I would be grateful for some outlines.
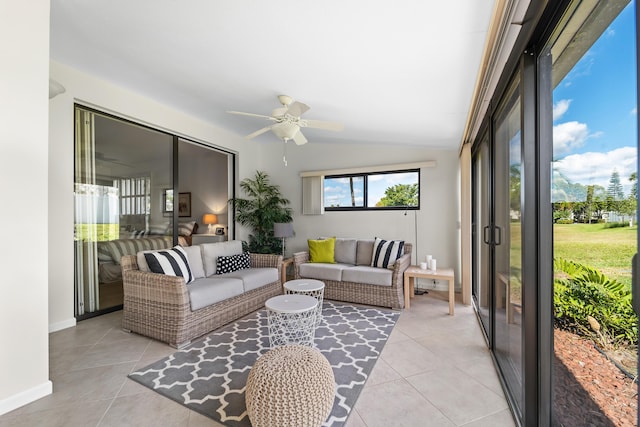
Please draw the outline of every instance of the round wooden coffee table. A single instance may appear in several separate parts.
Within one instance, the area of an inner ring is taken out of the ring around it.
[[[269,299],[265,302],[265,308],[267,309],[270,344],[272,348],[282,345],[295,344],[313,346],[315,332],[316,318],[318,300],[312,296],[295,294],[286,294],[273,297]]]

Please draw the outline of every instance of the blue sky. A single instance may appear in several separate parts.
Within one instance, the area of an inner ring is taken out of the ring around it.
[[[554,167],[573,182],[585,185],[596,184],[606,188],[614,167],[619,172],[626,195],[630,188],[629,175],[636,170],[637,149],[636,71],[634,0],[623,11],[558,85],[553,92],[554,112]]]

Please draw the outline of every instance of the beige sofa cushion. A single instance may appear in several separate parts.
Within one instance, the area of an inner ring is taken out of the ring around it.
[[[337,238],[335,242],[335,262],[340,263],[355,265],[356,261],[357,239],[345,238]]]
[[[205,274],[203,263],[202,253],[200,245],[196,245],[192,246],[188,246],[183,248],[187,254],[187,256],[193,275],[196,279],[206,277]]]
[[[224,300],[240,295],[244,292],[242,280],[235,278],[225,278],[218,276],[214,278],[201,278],[191,283],[187,288],[190,298],[191,310],[195,311],[199,309]]]
[[[242,253],[242,242],[238,240],[234,240],[232,241],[201,244],[202,255],[205,275],[208,277],[212,275],[215,275],[217,266],[217,260],[218,256],[228,256]]]
[[[356,265],[363,266],[370,266],[372,259],[373,255],[374,239],[361,239],[357,241],[357,252]]]
[[[342,271],[346,268],[352,267],[351,265],[345,264],[306,263],[305,263],[299,266],[299,272],[301,277],[311,278],[321,280],[327,280],[338,281],[342,280]]]
[[[342,282],[348,282],[361,283],[374,285],[387,286],[392,286],[392,270],[366,266],[356,266],[342,270]]]
[[[278,271],[276,268],[251,268],[234,271],[234,272],[217,275],[214,277],[229,278],[237,278],[242,280],[243,282],[244,291],[247,292],[251,290],[259,288],[268,284],[279,280]]]

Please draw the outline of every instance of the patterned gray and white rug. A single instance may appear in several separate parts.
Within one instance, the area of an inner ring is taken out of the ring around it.
[[[262,309],[222,328],[186,348],[131,374],[130,378],[177,402],[230,427],[251,427],[245,404],[245,385],[250,370],[257,358],[269,350],[266,310]],[[344,424],[359,395],[399,316],[399,312],[386,309],[351,305],[324,300],[323,319],[316,331],[315,345],[329,361],[332,366],[337,386],[332,411],[324,426],[338,427]]]

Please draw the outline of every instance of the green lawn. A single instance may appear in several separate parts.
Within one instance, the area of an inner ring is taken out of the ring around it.
[[[630,286],[631,282],[631,259],[637,250],[637,227],[609,228],[604,228],[604,224],[554,224],[554,257],[559,257],[596,268],[609,277]]]

